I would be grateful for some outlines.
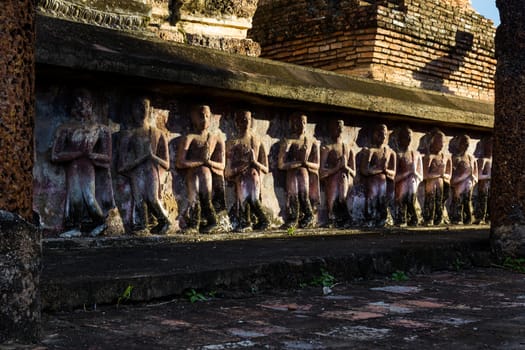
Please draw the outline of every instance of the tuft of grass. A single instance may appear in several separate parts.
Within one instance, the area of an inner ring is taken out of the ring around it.
[[[392,273],[391,278],[394,281],[400,282],[409,280],[409,278],[405,272],[400,270],[396,270],[396,271]]]

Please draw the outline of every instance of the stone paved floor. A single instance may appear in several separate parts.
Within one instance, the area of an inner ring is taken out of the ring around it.
[[[525,275],[497,268],[488,268],[410,276],[408,281],[384,279],[338,283],[328,291],[307,281],[295,290],[253,291],[242,294],[226,291],[201,291],[204,296],[212,292],[215,296],[206,301],[191,302],[185,298],[148,304],[97,307],[95,311],[92,305],[70,313],[45,314],[43,344],[33,348],[40,349],[201,349],[209,350],[230,349],[374,349],[378,348],[399,349],[525,349]]]

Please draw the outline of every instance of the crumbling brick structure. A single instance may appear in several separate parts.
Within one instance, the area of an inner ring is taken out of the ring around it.
[[[262,57],[329,70],[345,74],[449,93],[460,96],[489,101],[493,100],[494,94],[493,76],[495,71],[494,44],[495,29],[492,22],[478,14],[472,9],[468,0],[346,0],[342,1],[324,0],[260,0],[249,36],[261,44]]]

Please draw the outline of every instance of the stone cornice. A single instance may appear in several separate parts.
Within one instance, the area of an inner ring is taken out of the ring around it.
[[[50,15],[75,21],[111,28],[126,29],[130,29],[134,30],[142,28],[148,23],[150,17],[142,15],[126,13],[114,12],[92,8],[85,5],[80,5],[70,1],[62,0],[38,0],[38,7],[39,11]]]
[[[476,100],[414,88],[410,88],[364,79],[360,79],[320,70],[257,58],[229,54],[219,51],[166,42],[142,35],[122,32],[78,24],[40,16],[37,22],[37,64],[44,64],[49,67],[70,68],[106,74],[121,74],[129,77],[152,80],[164,85],[195,86],[202,93],[203,89],[232,94],[240,98],[251,96],[288,106],[296,105],[326,110],[345,110],[371,118],[386,116],[401,120],[413,120],[447,126],[455,126],[488,130],[493,127],[493,104]]]

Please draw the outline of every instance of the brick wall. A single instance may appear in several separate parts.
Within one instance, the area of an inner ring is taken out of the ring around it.
[[[470,0],[444,0],[443,3],[447,3],[453,6],[457,6],[467,8],[471,8],[471,5]]]
[[[493,100],[494,92],[493,76],[495,71],[494,44],[495,29],[491,21],[474,12],[468,1],[410,0],[348,0],[344,1],[326,0],[261,0],[254,19],[253,28],[249,35],[262,46],[262,57],[334,71],[341,73],[438,91],[483,100]]]

